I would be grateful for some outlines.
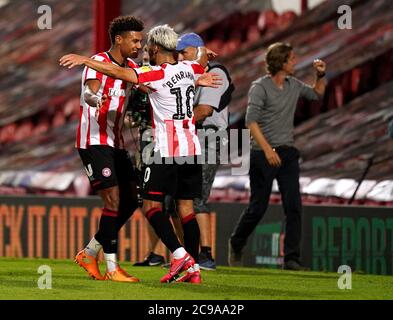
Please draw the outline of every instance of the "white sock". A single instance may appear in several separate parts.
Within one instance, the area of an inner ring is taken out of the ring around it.
[[[117,256],[115,253],[107,254],[104,253],[104,255],[106,263],[106,268],[108,272],[110,272],[115,271],[118,265],[117,260]]]
[[[183,247],[181,247],[177,249],[173,252],[173,255],[174,259],[179,259],[183,258],[186,254],[187,253]]]
[[[188,268],[187,271],[187,272],[191,272],[189,273],[200,271],[200,269],[199,264],[194,264],[194,265]]]
[[[86,249],[84,249],[87,254],[92,256],[97,257],[97,256],[99,252],[102,248],[102,245],[93,237],[85,248]]]

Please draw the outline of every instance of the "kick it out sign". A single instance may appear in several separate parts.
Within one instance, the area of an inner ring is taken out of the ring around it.
[[[84,201],[79,205],[75,203],[70,204],[64,203],[48,203],[56,200],[46,200],[30,204],[23,201],[15,201],[20,203],[8,204],[4,202],[0,204],[0,257],[38,257],[58,259],[72,259],[78,251],[82,249],[88,241],[97,232],[102,210],[99,201]],[[147,222],[143,215],[138,210],[133,216],[129,223],[119,232],[119,256],[120,260],[136,261],[142,259],[148,250]],[[160,252],[165,255],[166,249],[162,244]]]
[[[12,197],[2,196],[0,200],[0,257],[18,257],[64,259],[73,259],[78,251],[80,251],[97,232],[102,212],[102,201],[97,197],[83,199],[73,198],[29,197]],[[118,245],[119,260],[134,262],[143,260],[149,251],[148,222],[140,210],[136,210],[128,222],[119,232]],[[155,252],[165,257],[169,257],[169,252],[160,241]],[[215,214],[210,216],[212,230],[211,234],[213,242],[215,242],[216,234]],[[215,253],[215,245],[211,248]]]

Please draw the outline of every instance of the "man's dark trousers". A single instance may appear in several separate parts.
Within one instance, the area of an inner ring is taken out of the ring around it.
[[[273,181],[276,177],[278,183],[286,218],[285,225],[284,255],[284,261],[294,260],[300,262],[301,218],[302,207],[299,183],[299,152],[295,147],[287,146],[280,146],[275,148],[281,159],[282,163],[280,167],[274,167],[268,164],[264,151],[252,150],[250,157],[250,188],[251,193],[249,206],[243,212],[239,220],[231,237],[232,248],[238,253],[245,246],[248,238],[264,215],[268,206],[272,188]]]

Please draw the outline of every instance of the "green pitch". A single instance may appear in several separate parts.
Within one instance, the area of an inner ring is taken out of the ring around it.
[[[202,272],[203,284],[199,285],[184,283],[160,284],[159,279],[168,271],[160,267],[133,267],[128,263],[121,264],[127,271],[141,279],[141,283],[116,283],[108,281],[95,281],[90,279],[84,270],[71,261],[61,260],[35,259],[22,259],[0,258],[0,299],[93,299],[172,300],[188,299],[193,300],[210,300],[233,299],[247,300],[278,299],[305,299],[309,300],[322,299],[393,299],[393,277],[358,274],[352,274],[352,290],[338,290],[337,282],[340,275],[336,273],[298,272],[267,269],[218,267],[217,271],[206,271]],[[51,267],[52,273],[52,289],[39,289],[37,283],[41,275],[37,271],[41,265],[47,265]],[[100,265],[102,271],[104,266]]]

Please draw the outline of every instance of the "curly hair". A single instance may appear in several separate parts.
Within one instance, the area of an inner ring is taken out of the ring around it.
[[[282,70],[283,68],[284,63],[288,62],[288,59],[290,55],[290,53],[293,49],[291,45],[278,42],[273,44],[269,46],[265,57],[266,63],[266,71],[272,75],[273,76],[278,72]]]
[[[110,23],[109,30],[108,30],[112,44],[114,43],[116,35],[120,35],[124,32],[128,31],[132,31],[141,32],[144,28],[144,22],[139,19],[132,16],[120,16],[116,18]]]

